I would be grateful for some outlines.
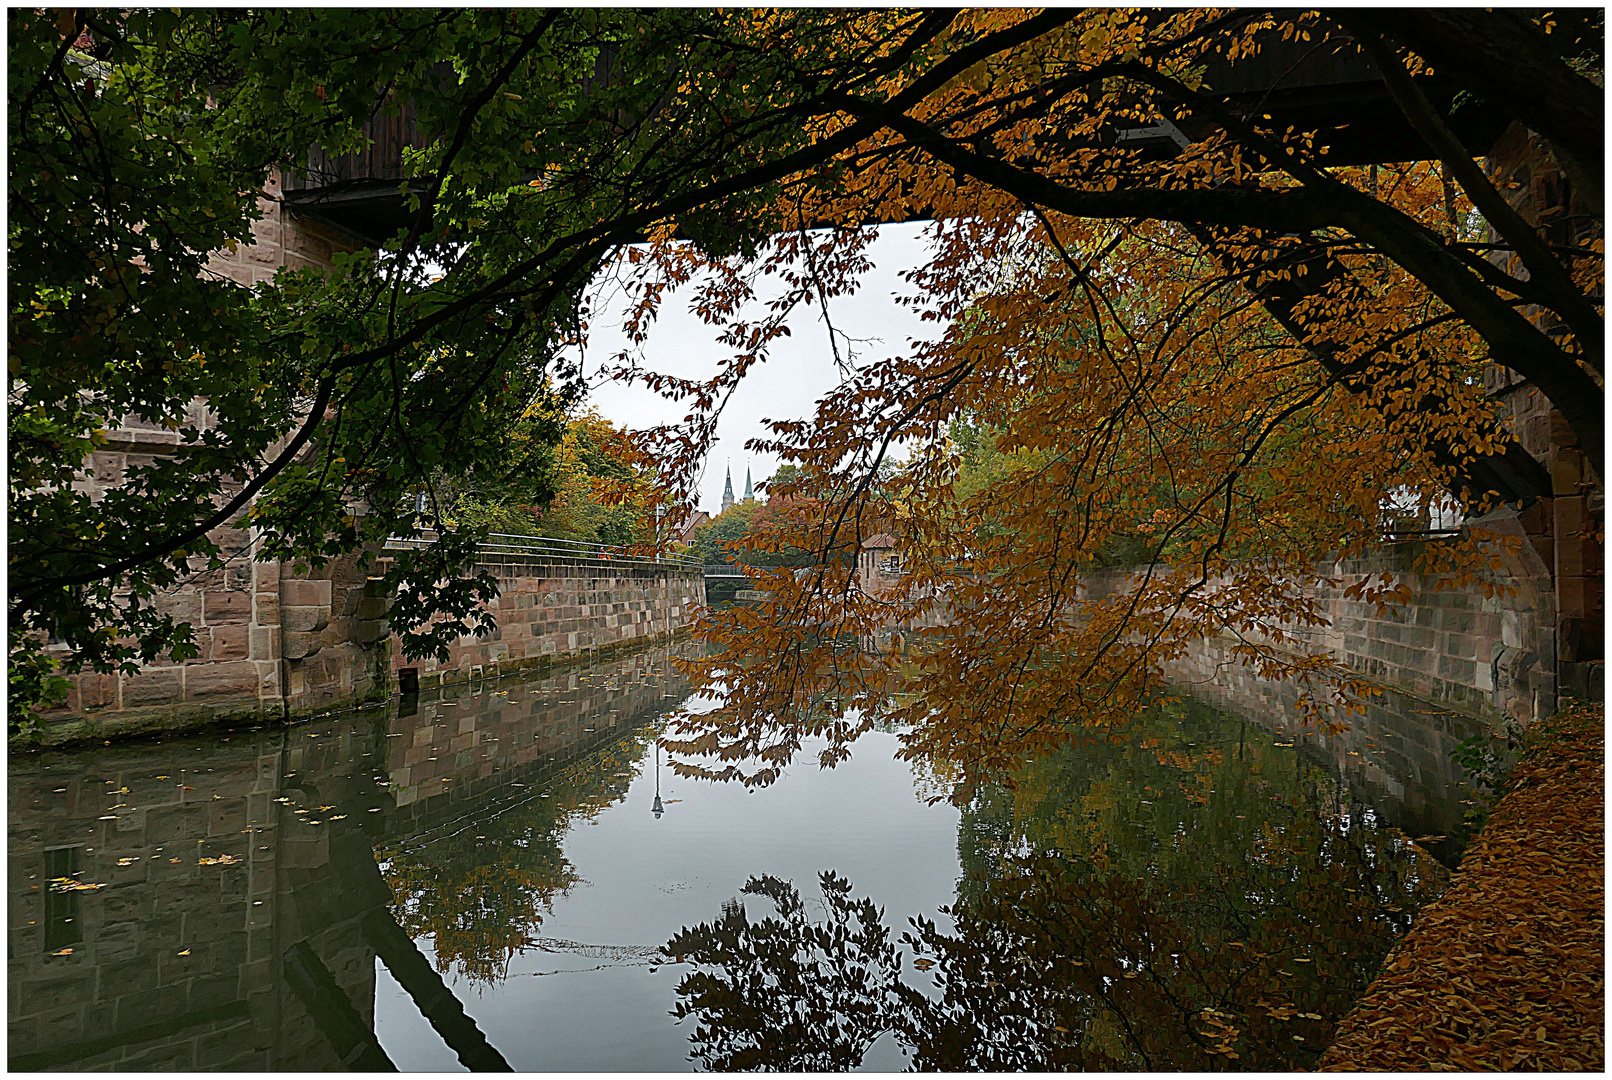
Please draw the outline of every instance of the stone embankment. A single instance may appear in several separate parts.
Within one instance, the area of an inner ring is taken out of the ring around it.
[[[703,569],[598,557],[491,554],[481,564],[498,578],[502,594],[486,605],[498,625],[488,638],[462,637],[452,644],[447,662],[407,660],[385,617],[390,601],[379,589],[380,580],[360,570],[356,554],[333,560],[316,579],[297,576],[290,565],[250,562],[250,540],[237,536],[241,554],[227,569],[200,575],[159,598],[158,605],[193,625],[200,652],[187,659],[160,658],[133,674],[83,674],[74,678],[66,707],[45,714],[44,745],[189,730],[212,724],[301,719],[385,698],[398,690],[398,669],[415,667],[422,689],[522,671],[539,673],[556,664],[632,648],[680,634],[705,598]]]
[[[1393,951],[1365,996],[1342,1022],[1318,1067],[1324,1071],[1604,1070],[1604,708],[1593,703],[1564,711],[1529,732],[1527,749],[1487,827],[1469,848],[1447,894],[1420,912],[1417,923]]]

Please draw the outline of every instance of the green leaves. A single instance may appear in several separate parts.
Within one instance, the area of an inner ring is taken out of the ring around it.
[[[768,32],[748,19],[710,10],[206,10],[89,12],[89,34],[57,65],[63,34],[53,15],[20,9],[10,17],[10,123],[12,621],[32,634],[62,631],[64,672],[89,664],[104,672],[182,643],[182,633],[114,597],[153,598],[188,574],[214,566],[242,542],[217,527],[251,527],[254,556],[318,564],[412,526],[414,495],[437,486],[481,487],[510,464],[505,443],[535,400],[574,395],[583,290],[604,260],[655,222],[690,213],[694,232],[712,251],[750,251],[766,230],[771,176],[747,174],[808,140],[795,115],[789,53],[753,48]],[[401,215],[365,239],[320,227],[271,192],[346,180],[401,187],[408,199]],[[407,584],[392,619],[412,648],[435,653],[455,633],[482,629],[470,607],[496,590],[485,582],[443,587]],[[126,459],[93,459],[95,431],[131,431],[140,450]],[[445,539],[428,562],[443,573],[463,564],[465,548]],[[627,539],[626,509],[587,527]],[[374,120],[389,117],[408,145],[382,138]]]

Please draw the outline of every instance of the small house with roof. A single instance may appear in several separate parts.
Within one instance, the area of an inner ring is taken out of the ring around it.
[[[903,572],[903,556],[899,540],[891,533],[880,533],[863,541],[859,556],[859,576],[863,591],[872,594],[888,592],[896,586]]]

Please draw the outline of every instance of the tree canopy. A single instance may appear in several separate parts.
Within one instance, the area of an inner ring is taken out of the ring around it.
[[[689,422],[645,435],[672,506],[686,505],[723,402],[797,311],[855,289],[874,223],[930,219],[934,257],[909,290],[938,335],[876,365],[842,357],[848,377],[807,423],[782,423],[764,446],[802,474],[773,494],[828,493],[784,541],[805,551],[858,545],[877,517],[899,507],[912,596],[874,603],[829,559],[816,574],[774,574],[765,635],[713,618],[704,628],[723,644],[705,674],[741,672],[725,709],[698,722],[727,752],[789,754],[825,678],[847,707],[882,700],[897,672],[890,660],[845,658],[831,643],[940,602],[965,615],[926,644],[912,746],[992,766],[1087,723],[1118,719],[1149,686],[1150,657],[1206,630],[1253,634],[1314,616],[1303,595],[1317,554],[1375,543],[1387,492],[1452,493],[1476,513],[1543,490],[1543,468],[1509,438],[1479,376],[1491,359],[1527,377],[1562,414],[1595,469],[1601,466],[1601,27],[1598,13],[1463,12],[1275,13],[1252,10],[285,10],[42,12],[10,12],[12,658],[16,678],[49,630],[102,671],[185,646],[186,628],[156,614],[154,594],[219,559],[218,529],[240,519],[257,533],[261,556],[316,563],[402,528],[434,474],[473,478],[497,471],[507,434],[543,394],[572,394],[593,279],[617,273],[634,302],[625,326],[637,349],[669,291],[697,279],[695,305],[731,351],[711,381],[656,374],[630,349],[619,367],[689,406]],[[268,171],[363,147],[370,118],[406,107],[423,134],[400,162],[406,224],[380,248],[246,290],[206,274],[208,252],[249,241]],[[1401,130],[1394,160],[1376,161],[1346,124],[1288,109],[1256,77],[1315,56],[1375,72]],[[478,531],[461,527],[392,571],[405,624],[447,613],[415,648],[476,627],[489,580],[462,575]],[[1484,174],[1468,142],[1490,122],[1523,124],[1572,182],[1566,217],[1545,222]],[[129,416],[179,432],[177,447],[95,502],[74,484],[95,441]],[[1097,553],[1143,523],[1166,555],[1131,601],[1070,607]],[[980,426],[1011,463],[988,494],[1011,515],[982,533],[980,494],[955,491],[957,419]],[[1318,657],[1279,660],[1250,644],[1249,661],[1323,675]],[[1485,557],[1476,538],[1449,565],[1470,575]],[[879,477],[893,446],[910,448],[897,478]]]

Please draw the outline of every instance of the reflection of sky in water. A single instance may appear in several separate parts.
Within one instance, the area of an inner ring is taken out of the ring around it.
[[[858,742],[853,758],[830,771],[818,770],[810,742],[780,783],[762,790],[678,778],[662,762],[659,787],[666,813],[657,821],[650,810],[655,791],[654,749],[649,747],[624,800],[573,827],[564,840],[564,853],[581,879],[542,922],[541,937],[586,946],[661,946],[682,928],[708,919],[754,875],[765,873],[800,883],[810,905],[819,871],[834,868],[902,925],[909,914],[930,914],[952,901],[958,874],[956,808],[925,805],[917,796],[910,767],[894,759],[896,737],[874,731]],[[510,961],[507,981],[479,988],[464,980],[448,980],[470,1015],[517,1070],[688,1070],[688,1022],[676,1027],[669,1015],[685,964],[651,969],[640,957],[564,946],[562,952],[527,948]],[[458,1068],[457,1062],[401,990],[379,972],[376,1007],[376,1031],[393,1060],[406,1069]],[[900,1052],[888,1038],[872,1049],[894,1068]],[[750,901],[759,916],[771,905]]]
[[[658,772],[663,818],[652,815],[657,773],[653,744],[646,744],[623,798],[578,819],[558,839],[575,881],[543,917],[538,941],[511,958],[506,979],[476,983],[444,973],[482,1030],[518,1070],[687,1070],[696,1026],[718,1033],[696,1043],[704,1067],[822,1068],[860,1059],[864,1069],[936,1068],[1139,1067],[1306,1067],[1418,906],[1443,886],[1443,870],[1406,848],[1347,787],[1298,757],[1283,740],[1241,721],[1191,705],[1145,721],[1120,744],[1092,741],[1027,766],[1013,788],[985,788],[965,812],[922,800],[937,788],[895,757],[897,736],[874,730],[836,770],[820,771],[810,742],[777,784],[761,789],[678,778],[663,761]],[[394,1060],[410,1070],[449,1067],[453,1060],[406,996],[381,973],[375,1028]],[[811,936],[831,921],[818,876],[835,870],[851,902],[872,900],[883,945],[825,945]],[[806,1031],[833,1026],[841,1006],[875,1017],[838,1041],[773,1037],[794,1016]],[[801,901],[794,916],[744,886],[762,876]],[[1221,1032],[1255,1061],[1203,1055],[1202,1030]],[[658,964],[654,950],[678,935],[695,962]],[[961,883],[965,933],[940,908],[958,902]],[[908,941],[910,916],[935,922]],[[672,1022],[680,1001],[694,1014]],[[747,998],[753,979],[769,988]]]
[[[375,1030],[394,1062],[409,1070],[456,1070],[456,1055],[420,1014],[436,983],[406,940],[410,932],[496,1049],[520,1070],[685,1070],[695,1065],[923,1067],[1303,1068],[1445,873],[1384,828],[1447,815],[1446,785],[1424,781],[1414,815],[1356,770],[1352,743],[1336,755],[1308,753],[1293,736],[1190,705],[1143,720],[1122,745],[1091,741],[1025,767],[1013,789],[984,787],[964,811],[922,800],[943,791],[946,771],[894,761],[895,735],[874,730],[835,771],[819,771],[809,744],[777,785],[758,790],[679,778],[662,763],[657,821],[652,720],[680,700],[682,684],[652,652],[525,683],[502,681],[297,726],[19,757],[10,769],[14,983],[43,988],[11,1000],[12,1055],[71,1067],[150,1066],[195,1044],[193,1002],[220,1005],[210,976],[184,994],[151,995],[138,978],[221,970],[249,1010],[260,1036],[229,1036],[241,1064],[195,1059],[198,1068],[335,1068],[343,1054],[341,1009],[322,1006],[311,1024],[289,982],[259,959],[292,946],[329,967],[367,1040],[373,984]],[[180,1027],[146,1045],[96,1049],[128,1027],[109,1006],[122,997]],[[1235,1028],[1240,1059],[1204,1058],[1195,1034]],[[82,1018],[79,1029],[36,1039],[38,1002]],[[79,878],[67,906],[44,903],[50,877]],[[1413,743],[1426,728],[1382,722],[1375,738]],[[915,932],[908,920],[956,903],[957,912]],[[675,939],[687,962],[661,965],[657,950]],[[834,912],[856,940],[822,938]],[[388,897],[408,932],[384,935]],[[805,1017],[800,1036],[774,1037],[789,1016]],[[768,989],[734,1009],[751,975]],[[446,1023],[455,1046],[480,1045]]]

